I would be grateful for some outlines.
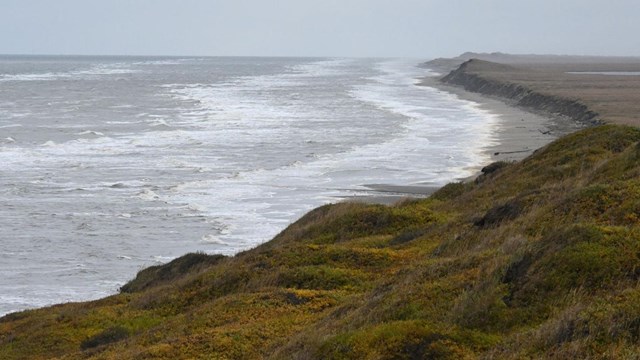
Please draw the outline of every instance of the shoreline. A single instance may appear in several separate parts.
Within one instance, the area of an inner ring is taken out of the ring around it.
[[[481,174],[481,169],[491,163],[499,161],[513,162],[522,160],[538,149],[563,136],[583,128],[570,119],[566,118],[537,114],[518,107],[514,104],[510,104],[504,99],[485,95],[468,91],[461,87],[443,83],[439,81],[443,74],[422,76],[416,86],[430,87],[463,100],[473,102],[481,109],[496,117],[498,121],[493,137],[495,144],[489,146],[484,149],[485,155],[490,158],[489,162],[470,168],[474,174],[468,177],[452,179],[449,181],[472,181]],[[375,204],[392,205],[405,199],[426,198],[441,187],[428,184],[423,185],[419,184],[405,186],[388,184],[362,185],[371,190],[373,194],[361,195],[339,198],[343,201]]]
[[[498,117],[499,121],[494,137],[496,144],[486,148],[485,153],[491,158],[491,162],[502,161],[519,161],[530,155],[536,150],[563,136],[583,128],[572,119],[539,114],[521,108],[509,102],[505,99],[468,91],[460,87],[439,82],[440,76],[428,76],[421,79],[419,86],[428,86],[453,95],[463,100],[474,102],[482,109]],[[489,164],[485,164],[477,167],[478,175],[481,168]]]
[[[419,181],[407,186],[364,182],[352,193],[357,201],[323,205],[310,210],[269,240],[230,256],[200,252],[184,254],[166,263],[143,268],[116,293],[98,299],[61,303],[0,315],[0,358],[202,358],[434,358],[629,358],[638,353],[638,285],[640,217],[640,127],[616,124],[590,126],[575,118],[555,114],[558,96],[543,96],[540,102],[526,106],[479,86],[441,84],[436,76],[423,79],[421,84],[474,104],[472,128],[488,141],[475,148],[478,163],[503,160],[520,162],[486,171],[479,179],[444,187],[435,199],[419,201],[441,186],[440,181],[464,181],[457,170],[433,182]],[[393,206],[377,205],[376,196],[395,199]],[[463,170],[480,169],[482,163]]]

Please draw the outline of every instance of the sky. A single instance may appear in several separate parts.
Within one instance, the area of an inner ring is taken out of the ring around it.
[[[634,0],[65,0],[0,0],[0,54],[146,55],[207,56],[319,56],[428,58],[457,55],[466,51],[551,54],[640,56],[640,0]]]

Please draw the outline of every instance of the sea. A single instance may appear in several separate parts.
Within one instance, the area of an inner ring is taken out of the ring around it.
[[[489,160],[486,149],[496,143],[494,132],[501,119],[473,103],[436,89],[417,85],[421,77],[437,75],[419,66],[421,59],[208,57],[132,57],[0,56],[0,315],[56,303],[94,299],[113,294],[142,268],[163,263],[189,252],[232,255],[269,240],[312,208],[356,197],[379,196],[379,185],[439,186],[470,175]]]

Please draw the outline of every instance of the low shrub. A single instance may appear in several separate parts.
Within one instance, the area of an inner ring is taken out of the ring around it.
[[[85,350],[98,347],[106,345],[120,341],[129,337],[129,332],[126,328],[119,326],[115,326],[107,329],[83,341],[80,345],[81,350]]]

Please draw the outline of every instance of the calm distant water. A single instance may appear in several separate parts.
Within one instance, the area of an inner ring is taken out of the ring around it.
[[[640,76],[640,72],[626,71],[581,71],[579,72],[567,72],[568,74],[587,75],[598,75],[619,76]]]
[[[307,58],[186,58],[12,57],[0,57],[0,293],[0,314],[53,303],[91,299],[114,293],[140,269],[193,251],[232,254],[268,240],[311,208],[343,198],[372,192],[364,184],[440,184],[472,174],[470,169],[487,161],[482,149],[491,144],[495,117],[449,94],[413,85],[426,71],[415,66],[418,60]]]

